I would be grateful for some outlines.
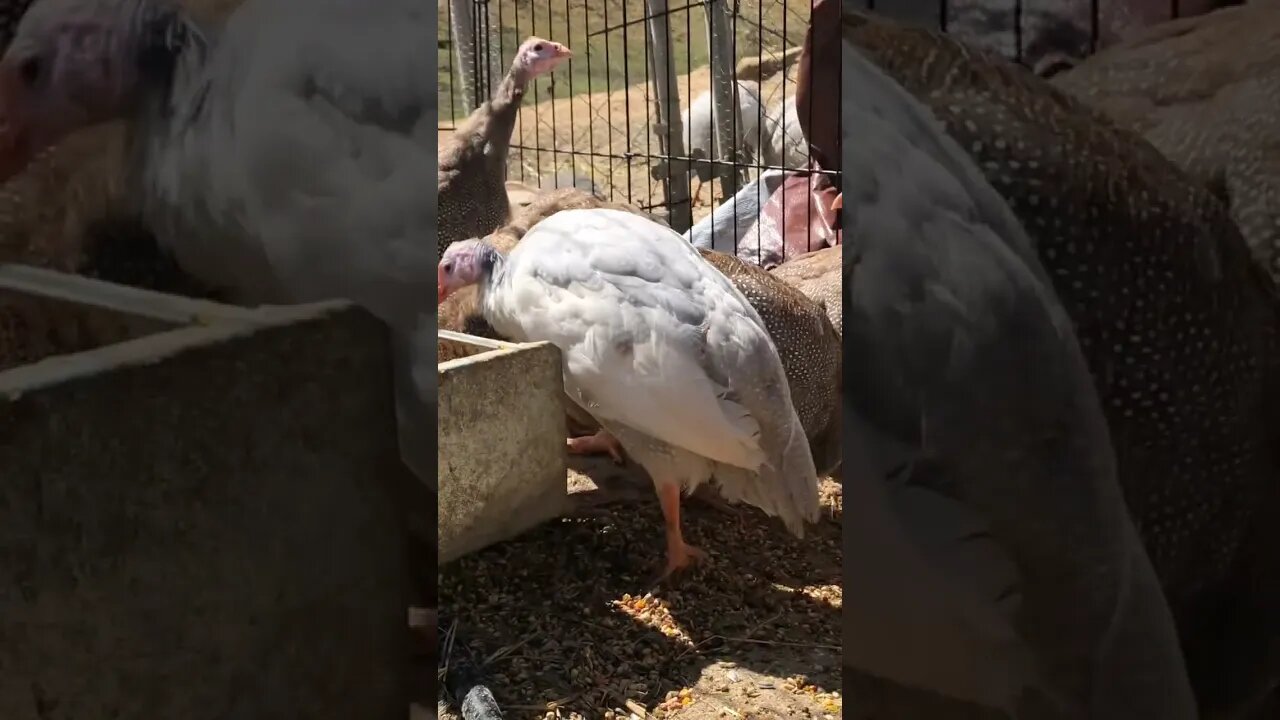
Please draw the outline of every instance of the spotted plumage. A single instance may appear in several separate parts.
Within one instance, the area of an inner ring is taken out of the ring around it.
[[[1110,719],[1195,720],[1198,716],[1170,610],[1123,499],[1105,418],[1069,317],[1023,225],[973,161],[921,103],[861,53],[846,29],[842,71],[843,226],[851,244],[842,253],[847,374],[844,423],[851,429],[846,442],[844,563],[858,590],[845,596],[845,676],[931,690],[1005,712],[1006,717],[1027,720]],[[861,686],[851,694],[855,716],[869,718],[970,718],[967,712],[915,695],[864,693]]]
[[[1216,198],[1140,138],[1018,67],[934,33],[897,27],[849,11],[845,28],[859,48],[933,111],[1024,223],[1073,323],[1106,414],[1126,500],[1177,617],[1184,646],[1192,657],[1204,639],[1225,630],[1222,607],[1207,612],[1206,604],[1228,590],[1257,509],[1280,469],[1270,446],[1275,437],[1276,299],[1273,286],[1251,259],[1241,234]],[[1202,705],[1213,694],[1214,676],[1193,676]],[[1237,655],[1262,649],[1236,646]]]
[[[842,311],[842,284],[841,271],[842,249],[839,245],[819,250],[792,258],[770,271],[775,276],[781,278],[799,289],[809,297],[823,305],[838,335],[843,334]]]
[[[1117,122],[1141,133],[1149,142],[1224,199],[1256,258],[1275,279],[1280,279],[1280,4],[1258,2],[1160,25],[1145,34],[1093,56],[1078,67],[1053,79],[1056,85],[1111,115]]]
[[[510,68],[488,101],[476,108],[441,145],[438,152],[438,249],[441,254],[448,245],[459,240],[485,236],[507,223],[511,218],[505,180],[509,144],[528,82],[541,73],[549,72],[572,53],[560,44],[534,37],[527,40],[520,46]]]
[[[809,441],[815,464],[820,474],[830,473],[840,462],[842,354],[839,335],[820,304],[785,282],[761,268],[725,254],[701,249],[701,255],[726,277],[747,299],[760,316],[778,351],[791,389],[792,401]]]

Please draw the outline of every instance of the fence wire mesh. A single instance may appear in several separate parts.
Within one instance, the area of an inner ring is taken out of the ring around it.
[[[767,170],[807,171],[811,158],[793,106],[799,53],[813,11],[809,0],[439,0],[440,138],[490,95],[508,69],[522,40],[533,35],[567,44],[574,59],[548,76],[535,79],[526,95],[511,139],[507,176],[518,193],[571,185],[611,200],[622,200],[663,216],[682,232]],[[849,4],[905,23],[942,30],[1049,76],[1119,38],[1125,30],[1180,16],[1182,5],[1213,0],[843,0]],[[719,83],[721,94],[736,91],[741,115],[732,118],[732,147],[721,149],[712,122],[712,98]],[[743,234],[736,221],[728,231],[737,239]],[[812,216],[812,203],[796,204]],[[672,138],[675,123],[683,128]]]
[[[532,189],[575,186],[611,200],[622,200],[664,217],[680,232],[711,213],[713,207],[768,170],[806,172],[812,160],[794,106],[799,52],[809,25],[812,0],[715,0],[706,3],[668,0],[454,0],[442,3],[439,41],[441,134],[448,132],[499,84],[523,39],[533,35],[565,44],[575,53],[571,61],[546,77],[536,79],[526,94],[511,140],[507,177]],[[732,146],[722,150],[713,128],[712,97],[717,82],[730,94],[736,85],[740,117],[730,115]],[[675,124],[682,126],[676,138],[671,137]]]

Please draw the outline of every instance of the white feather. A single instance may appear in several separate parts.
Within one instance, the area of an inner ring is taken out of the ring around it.
[[[563,351],[567,389],[580,390],[592,403],[588,410],[599,418],[615,420],[662,441],[725,464],[755,471],[765,459],[759,444],[760,426],[744,407],[731,399],[732,383],[708,376],[706,354],[721,353],[726,359],[771,343],[761,321],[744,297],[675,231],[631,213],[612,210],[577,210],[558,213],[534,226],[507,258],[503,279],[507,292],[486,294],[486,313],[500,332],[515,337],[550,341]],[[689,326],[679,318],[692,300],[708,310],[702,326]],[[625,274],[635,265],[641,278]]]
[[[434,60],[421,38],[429,36],[428,13],[417,3],[401,0],[371,4],[347,0],[250,0],[231,17],[206,63],[180,75],[173,92],[175,103],[195,103],[202,94],[204,109],[188,123],[148,123],[143,159],[150,220],[171,232],[160,232],[185,270],[230,289],[241,301],[305,301],[341,297],[360,303],[398,328],[413,328],[434,279],[434,203],[430,201],[435,162],[425,135],[435,107]],[[415,117],[417,121],[408,127],[390,127],[383,117]]]

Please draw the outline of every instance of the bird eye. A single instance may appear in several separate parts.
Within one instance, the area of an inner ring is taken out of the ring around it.
[[[19,67],[19,74],[25,84],[29,86],[33,86],[39,81],[42,70],[42,63],[38,57],[30,57],[23,61]]]
[[[535,45],[533,49],[534,49],[535,52],[542,52],[544,48],[543,44],[540,43]]]
[[[442,266],[443,271],[447,274],[451,274],[453,267],[453,261],[445,261]]]

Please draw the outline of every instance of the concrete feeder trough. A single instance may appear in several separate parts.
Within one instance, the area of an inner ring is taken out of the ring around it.
[[[153,293],[27,267],[0,265],[0,319],[37,317],[60,329],[89,326],[112,343],[86,348],[83,335],[67,341],[25,351],[27,364],[0,371],[0,718],[15,720],[69,718],[293,719],[405,718],[408,710],[408,638],[405,621],[410,596],[406,504],[411,481],[398,456],[386,327],[346,303],[247,309]]]
[[[439,329],[437,342],[469,345],[486,351],[439,364],[438,457],[439,498],[438,513],[439,562],[444,563],[514,536],[564,513],[569,508],[562,369],[559,349],[548,343],[507,343]]]

